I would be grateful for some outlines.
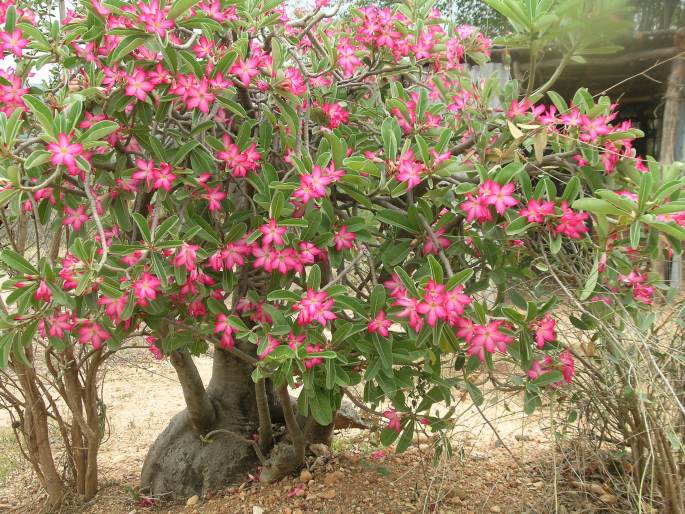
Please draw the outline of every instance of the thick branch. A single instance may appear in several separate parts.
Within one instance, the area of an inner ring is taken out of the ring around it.
[[[255,385],[256,401],[259,419],[259,440],[262,451],[266,453],[273,445],[273,435],[266,388],[266,382],[264,378],[257,380]]]
[[[199,373],[189,353],[180,351],[174,351],[170,356],[170,361],[177,373],[182,387],[187,408],[194,426],[199,430],[203,432],[210,429],[215,417],[215,413],[214,408],[207,395]]]

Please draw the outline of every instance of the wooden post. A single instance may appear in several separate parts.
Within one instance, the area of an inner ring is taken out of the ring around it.
[[[669,165],[676,161],[683,160],[685,153],[685,54],[685,28],[681,28],[676,31],[674,38],[674,46],[679,55],[672,62],[665,99],[665,103],[661,134],[660,153],[660,160],[663,165]],[[655,269],[666,279],[670,279],[671,285],[675,287],[680,287],[682,274],[681,256],[675,256],[671,263],[661,255],[655,264]]]

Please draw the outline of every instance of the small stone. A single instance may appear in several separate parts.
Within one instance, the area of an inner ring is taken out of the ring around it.
[[[599,500],[601,501],[608,504],[615,504],[618,500],[617,496],[607,493],[600,495]]]
[[[495,505],[495,506],[490,507],[490,512],[497,513],[501,512],[501,508],[499,506]]]
[[[361,459],[361,455],[347,452],[346,452],[341,455],[342,459],[347,461],[352,464],[357,464],[359,463]]]
[[[301,482],[306,483],[313,479],[313,475],[312,474],[309,470],[305,469],[303,469],[300,474],[300,480]]]
[[[130,513],[127,514],[136,514],[137,511],[135,509],[128,512]]]
[[[591,492],[598,495],[602,495],[606,493],[604,489],[601,485],[596,483],[591,483],[593,484],[590,484],[589,488]]]
[[[336,491],[333,489],[329,489],[327,490],[322,492],[319,496],[320,498],[327,499],[332,499],[336,497]]]
[[[325,485],[329,486],[333,485],[338,482],[344,478],[344,474],[343,473],[339,471],[335,471],[335,472],[325,475],[324,481]]]
[[[199,502],[199,497],[198,495],[194,495],[187,499],[186,506],[188,507],[192,507],[198,504]]]
[[[320,457],[326,457],[330,456],[330,451],[327,445],[323,444],[309,444],[309,449],[315,456]]]
[[[304,514],[304,513],[301,509],[297,508],[299,509],[294,509],[292,512],[292,514]]]
[[[532,484],[532,487],[536,489],[540,489],[544,487],[545,483],[544,481],[539,481]]]
[[[452,489],[451,493],[451,497],[452,495],[459,498],[460,500],[464,500],[468,497],[468,493],[465,489],[457,487],[456,487]]]
[[[258,506],[253,506],[252,509],[252,514],[264,514],[264,510],[262,507]]]

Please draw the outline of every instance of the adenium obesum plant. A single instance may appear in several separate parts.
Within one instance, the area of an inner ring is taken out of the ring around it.
[[[535,409],[545,388],[567,388],[574,376],[574,352],[557,341],[558,320],[567,318],[544,286],[555,260],[580,255],[595,266],[587,282],[567,284],[599,315],[607,316],[617,298],[628,309],[649,309],[657,279],[648,264],[659,248],[679,250],[685,236],[681,178],[636,155],[632,142],[641,132],[615,120],[617,106],[582,89],[569,105],[557,95],[520,99],[516,81],[472,80],[469,66],[487,61],[492,43],[471,27],[452,27],[423,0],[385,8],[354,9],[341,22],[323,1],[311,12],[292,20],[279,0],[239,2],[88,0],[79,4],[60,25],[44,26],[10,2],[0,4],[2,54],[15,62],[0,74],[0,155],[2,224],[10,245],[1,255],[7,271],[0,356],[17,369],[28,364],[24,348],[34,340],[46,341],[55,353],[83,345],[96,357],[142,340],[156,358],[169,358],[178,372],[188,408],[156,442],[144,466],[142,481],[152,494],[200,492],[240,476],[255,465],[251,434],[267,457],[274,444],[271,423],[285,423],[289,434],[263,463],[262,478],[275,479],[302,464],[305,444],[331,425],[343,395],[360,385],[364,402],[382,424],[381,441],[405,450],[418,427],[438,432],[452,425],[453,392],[466,387],[477,404],[484,400],[470,376],[499,360],[513,363],[509,385],[525,390],[526,411]],[[215,362],[213,380],[205,390],[191,358],[212,348]],[[47,84],[31,78],[48,67],[56,78]],[[28,253],[25,233],[33,231],[37,251]],[[228,461],[220,447],[241,448]],[[286,385],[301,391],[292,406]],[[173,459],[174,451],[203,457]]]

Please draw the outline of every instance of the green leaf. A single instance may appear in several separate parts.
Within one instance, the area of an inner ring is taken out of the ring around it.
[[[412,442],[414,433],[414,429],[415,425],[414,421],[410,419],[406,426],[404,428],[395,449],[396,453],[401,453],[405,451],[409,447]]]
[[[176,0],[172,5],[167,15],[168,20],[173,20],[184,14],[184,13],[197,4],[200,0]]]
[[[119,124],[116,122],[107,120],[103,120],[96,123],[84,132],[78,137],[78,141],[95,141],[103,138],[114,132],[119,128]]]
[[[150,36],[131,35],[126,37],[121,40],[115,49],[110,55],[109,60],[110,64],[116,63],[146,42]]]
[[[371,309],[371,315],[376,316],[380,310],[384,307],[386,300],[386,291],[384,286],[378,283],[374,288],[370,296],[369,301]]]
[[[380,435],[380,441],[383,446],[388,447],[399,437],[400,433],[394,430],[391,430],[387,428],[382,428]]]
[[[427,258],[429,266],[431,270],[431,275],[434,281],[440,285],[443,281],[443,270],[441,265],[438,261],[433,255],[429,254]]]
[[[161,241],[166,234],[178,223],[179,219],[177,215],[173,215],[163,221],[158,227],[155,233],[155,241],[157,242]]]
[[[403,268],[396,266],[394,270],[409,292],[412,296],[417,298],[421,296],[414,282]]]
[[[388,370],[392,370],[393,361],[393,357],[391,345],[390,341],[386,340],[381,340],[375,332],[372,336],[373,345],[381,361],[383,369]]]
[[[21,255],[11,250],[4,250],[0,255],[0,259],[8,265],[12,269],[26,275],[38,275],[38,271]]]
[[[544,387],[551,384],[556,383],[563,380],[563,375],[560,371],[556,370],[552,370],[540,376],[536,379],[531,382],[531,384],[540,387]]]
[[[418,231],[417,227],[411,225],[406,214],[401,212],[396,211],[389,209],[380,209],[376,214],[376,218],[380,221],[407,231],[411,233],[417,233]]]
[[[666,222],[655,221],[651,221],[644,220],[647,224],[668,235],[680,241],[685,241],[685,228],[682,227],[674,223]]]
[[[50,135],[56,136],[53,117],[51,110],[45,103],[45,102],[36,96],[27,94],[21,97],[24,102],[37,119],[42,128]]]
[[[639,247],[641,236],[641,223],[635,221],[630,227],[630,244],[631,248],[636,249]]]
[[[301,295],[293,291],[282,289],[278,289],[280,290],[275,290],[268,293],[267,298],[268,301],[287,301],[295,303],[301,301]]]
[[[42,165],[50,162],[52,154],[45,150],[34,150],[29,156],[24,163],[24,167],[28,170]]]
[[[583,301],[589,298],[593,293],[595,289],[598,280],[599,274],[598,268],[599,264],[598,259],[595,259],[593,267],[584,287],[579,299]]]
[[[457,286],[465,283],[472,277],[474,273],[473,269],[469,268],[466,268],[454,274],[448,281],[446,285],[447,290],[452,290]]]
[[[330,425],[333,419],[333,414],[330,399],[330,395],[326,391],[316,388],[310,398],[309,406],[313,417],[317,423],[323,426]]]
[[[270,207],[270,218],[278,220],[280,216],[285,202],[283,193],[281,191],[277,191],[274,195]]]
[[[484,397],[482,393],[479,388],[472,383],[467,381],[466,386],[472,401],[477,406],[481,406],[484,401]]]
[[[150,229],[147,222],[147,219],[143,217],[140,213],[135,212],[131,214],[131,216],[136,224],[143,239],[148,243],[152,243],[152,239]]]
[[[307,278],[307,287],[316,290],[320,289],[321,283],[321,270],[318,264],[314,264],[310,269]]]
[[[529,223],[527,217],[519,216],[510,223],[507,226],[505,231],[507,235],[516,235],[520,234],[524,232],[534,224]]]
[[[594,198],[582,198],[573,202],[572,207],[577,210],[581,210],[595,213],[613,215],[623,215],[627,213],[625,212],[605,200]]]

